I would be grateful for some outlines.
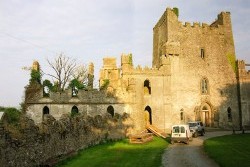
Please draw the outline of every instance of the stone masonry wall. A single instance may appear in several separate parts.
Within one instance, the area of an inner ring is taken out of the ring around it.
[[[129,134],[129,130],[132,126],[132,120],[130,119],[128,114],[124,113],[123,115],[115,114],[113,118],[108,113],[102,116],[98,115],[94,117],[90,117],[86,115],[82,114],[72,117],[65,115],[59,120],[57,120],[50,115],[45,115],[44,121],[41,124],[35,125],[34,121],[24,116],[23,115],[20,122],[16,128],[10,125],[4,125],[0,127],[0,166],[9,167],[14,167],[18,166],[27,167],[43,165],[41,166],[51,166],[56,164],[60,157],[66,157],[76,153],[79,150],[84,149],[90,146],[96,145],[102,142],[110,140],[116,140],[124,138],[125,136]]]

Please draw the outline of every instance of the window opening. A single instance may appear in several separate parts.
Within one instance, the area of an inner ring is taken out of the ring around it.
[[[184,118],[183,112],[181,112],[180,115],[181,120],[185,119]]]
[[[72,97],[76,97],[78,93],[78,88],[76,87],[72,87]]]
[[[204,78],[203,77],[201,84],[201,90],[202,94],[208,94],[208,80]]]
[[[43,91],[43,96],[45,97],[49,97],[50,91],[50,90],[48,86],[44,86]]]
[[[231,122],[232,122],[232,115],[231,108],[229,106],[227,110],[228,117],[228,121]]]
[[[107,111],[113,118],[114,115],[114,110],[113,106],[109,105],[111,106],[108,106]]]
[[[71,110],[71,116],[74,116],[78,114],[79,112],[78,108],[76,107],[78,106],[73,106]]]
[[[203,48],[201,50],[201,58],[204,59],[205,57],[205,52]]]
[[[145,80],[144,83],[144,94],[146,95],[150,95],[151,93],[151,89],[149,80]]]

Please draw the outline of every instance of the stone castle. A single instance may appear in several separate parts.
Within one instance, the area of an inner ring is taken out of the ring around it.
[[[77,94],[69,90],[62,92],[50,92],[49,97],[44,97],[42,88],[28,98],[26,98],[27,110],[27,114],[38,123],[42,121],[45,114],[50,114],[58,119],[64,114],[74,111],[91,116],[109,114],[113,116],[116,114],[128,113],[133,120],[133,132],[139,132],[145,129],[146,124],[151,124],[167,133],[173,124],[187,123],[189,121],[200,120],[204,122],[206,126],[212,127],[231,128],[240,128],[250,125],[250,72],[245,69],[247,65],[244,61],[236,60],[230,13],[228,12],[221,12],[216,20],[211,24],[201,23],[183,23],[178,20],[178,16],[173,9],[167,8],[162,16],[153,29],[153,55],[152,68],[133,67],[132,54],[122,54],[121,59],[121,67],[117,66],[116,59],[110,57],[104,58],[99,80],[100,86],[108,83],[106,91],[97,90],[93,89],[93,82],[90,82],[88,91],[83,90],[79,90]],[[93,79],[94,69],[93,63],[89,67],[89,77]],[[36,70],[37,61],[32,67]]]

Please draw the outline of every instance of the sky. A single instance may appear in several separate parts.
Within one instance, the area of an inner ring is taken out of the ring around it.
[[[47,72],[51,72],[46,59],[52,60],[61,53],[86,65],[93,61],[95,68],[95,79],[97,84],[99,71],[102,66],[102,59],[108,56],[117,58],[117,65],[120,66],[120,57],[122,53],[132,53],[134,65],[148,66],[151,67],[152,60],[153,28],[167,7],[171,8],[175,7],[179,8],[179,20],[183,22],[204,22],[210,24],[216,19],[218,14],[222,11],[229,11],[231,15],[236,53],[237,59],[242,59],[249,63],[250,42],[250,1],[244,0],[147,0],[61,0],[0,0],[0,106],[19,106],[23,99],[24,95],[24,88],[28,84],[30,76],[28,71],[22,70],[22,67],[27,67],[31,66],[34,60],[39,61],[42,69]]]

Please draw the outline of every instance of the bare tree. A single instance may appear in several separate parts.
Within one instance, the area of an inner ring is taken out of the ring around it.
[[[80,81],[84,84],[86,85],[87,83],[88,71],[86,67],[86,65],[82,64],[83,65],[78,65],[75,69],[74,73],[73,74],[73,78],[78,80],[79,81]]]
[[[61,91],[65,90],[65,88],[67,84],[70,80],[76,76],[77,70],[79,68],[77,64],[75,59],[71,59],[62,54],[59,55],[59,56],[55,58],[53,62],[47,59],[47,61],[51,68],[54,70],[55,74],[47,74],[47,75],[52,77],[56,82],[57,80],[58,88]]]

